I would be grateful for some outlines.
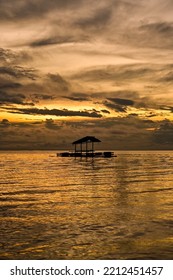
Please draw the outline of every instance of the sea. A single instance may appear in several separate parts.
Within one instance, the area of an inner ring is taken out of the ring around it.
[[[64,158],[56,156],[56,151],[0,151],[0,260],[7,260],[100,260],[104,259],[111,260],[164,260],[173,259],[173,151],[115,151],[117,157],[109,158]]]

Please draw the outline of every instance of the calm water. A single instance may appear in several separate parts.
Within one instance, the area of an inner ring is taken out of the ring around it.
[[[89,159],[59,158],[55,156],[56,152],[48,151],[46,152],[0,152],[0,259],[173,259],[173,152],[117,152],[118,158],[105,158]]]

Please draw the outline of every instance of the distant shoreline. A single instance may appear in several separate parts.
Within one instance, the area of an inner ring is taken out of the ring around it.
[[[69,150],[69,151],[72,149],[0,149],[0,152],[23,152],[21,151],[25,152],[26,150],[26,152],[43,151],[43,152],[50,151],[65,151]],[[147,152],[154,151],[152,152],[156,151],[160,152],[171,151],[172,153],[173,149],[135,149],[131,150],[129,149],[125,150],[109,149],[109,151],[112,150],[110,151],[123,152],[136,152],[134,151],[141,152]],[[99,151],[105,151],[108,149],[98,149],[100,150],[96,150]]]

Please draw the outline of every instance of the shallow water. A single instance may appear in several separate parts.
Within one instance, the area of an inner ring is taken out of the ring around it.
[[[135,152],[117,152],[118,158],[109,158],[81,159],[56,157],[56,151],[39,152],[0,152],[0,259],[173,259],[173,151]]]

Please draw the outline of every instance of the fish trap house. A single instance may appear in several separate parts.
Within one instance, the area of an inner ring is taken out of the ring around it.
[[[105,152],[96,152],[94,149],[94,144],[101,141],[93,136],[87,136],[85,137],[80,139],[73,142],[72,145],[74,146],[74,150],[71,152],[63,152],[59,154],[57,154],[57,156],[66,157],[113,157],[115,153],[107,151]]]

